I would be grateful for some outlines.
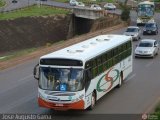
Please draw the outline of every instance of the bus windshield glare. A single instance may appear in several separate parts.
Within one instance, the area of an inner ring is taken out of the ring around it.
[[[83,71],[82,69],[72,68],[55,68],[45,67],[41,67],[40,70],[40,79],[39,84],[40,88],[47,90],[56,91],[69,91],[73,92],[82,90],[84,85],[83,75]]]
[[[138,7],[138,16],[151,17],[154,15],[154,7],[150,5],[146,5],[142,6],[142,5]]]

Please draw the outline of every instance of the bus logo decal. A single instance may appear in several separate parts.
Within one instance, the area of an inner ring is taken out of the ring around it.
[[[113,68],[110,68],[108,72],[100,78],[97,84],[97,91],[100,92],[106,92],[112,88],[113,84],[120,76],[120,71],[119,73],[118,69],[114,69],[113,71]],[[102,89],[100,84],[101,82],[104,78],[105,76],[105,80],[108,82],[110,82],[110,84],[108,88],[104,89]],[[112,72],[115,71],[116,72],[116,76],[114,77],[109,76],[109,73]]]

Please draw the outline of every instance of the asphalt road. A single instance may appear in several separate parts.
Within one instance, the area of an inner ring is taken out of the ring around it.
[[[56,120],[65,119],[70,120],[75,119],[75,114],[78,119],[87,119],[87,115],[104,114],[108,114],[113,115],[110,117],[117,116],[111,114],[141,114],[150,111],[152,107],[160,98],[160,86],[159,88],[160,82],[159,74],[160,62],[160,54],[153,59],[147,59],[141,58],[137,59],[133,58],[133,72],[124,83],[120,89],[115,89],[98,101],[93,111],[69,111],[57,112],[47,109],[38,107],[37,102],[37,91],[38,83],[33,77],[32,73],[34,65],[37,63],[38,59],[35,59],[16,66],[2,71],[0,71],[0,113],[15,113],[46,114],[53,114]],[[160,31],[158,35],[150,35],[142,36],[142,38],[153,38],[159,40],[160,36]],[[122,28],[111,33],[115,34],[122,34],[126,28]],[[160,14],[155,14],[155,18],[159,25],[159,18]],[[136,40],[133,44],[134,49],[138,42]],[[65,117],[64,113],[70,114]],[[134,21],[131,22],[134,24]],[[97,119],[96,117],[93,118]]]
[[[42,4],[47,5],[59,7],[66,8],[72,8],[72,6],[71,6],[67,3],[63,3],[57,2],[50,0],[45,1],[35,0],[17,0],[17,3],[12,3],[12,0],[6,0],[6,6],[5,6],[2,8],[0,8],[0,12],[4,12],[11,11],[13,10],[22,8],[30,6],[34,4],[37,5],[44,5]]]
[[[38,0],[17,0],[17,3],[12,3],[12,0],[4,0],[6,1],[6,5],[4,7],[0,8],[0,12],[6,12],[22,8],[30,6],[35,4],[36,5],[44,5],[42,4],[52,6],[66,8],[70,8],[68,9],[75,7],[73,6],[72,6],[68,3],[62,3],[51,0],[44,1]],[[120,2],[124,2],[124,0],[120,0]],[[120,13],[119,11],[118,9],[118,13]]]
[[[94,110],[92,111],[78,111],[74,113],[76,114],[112,114],[134,114],[143,113],[158,99],[160,95],[159,90],[160,92],[159,83],[160,85],[159,76],[159,67],[160,67],[159,63],[160,56],[156,56],[156,58],[152,59],[134,59],[133,63],[133,67],[134,69],[132,74],[120,89],[115,89],[105,96],[99,101],[98,102]],[[36,63],[38,61],[37,59],[17,66],[0,72],[0,113],[26,113],[47,114],[52,113],[52,111],[44,108],[39,108],[37,104],[37,81],[33,79],[32,73],[33,67]],[[115,33],[122,33],[123,29],[121,30],[113,32]],[[138,42],[134,42],[134,47],[137,43]]]

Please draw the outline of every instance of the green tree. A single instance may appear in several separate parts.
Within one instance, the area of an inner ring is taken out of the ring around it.
[[[121,9],[122,7],[121,19],[124,21],[128,21],[130,18],[130,9],[127,5],[128,0],[125,0],[124,4],[120,4]]]
[[[123,10],[122,8],[121,19],[124,21],[126,21],[130,19],[130,9],[128,8],[124,8]]]

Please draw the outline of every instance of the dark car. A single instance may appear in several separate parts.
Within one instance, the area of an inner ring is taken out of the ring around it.
[[[144,28],[143,31],[143,35],[148,34],[153,34],[157,35],[158,33],[158,27],[156,23],[146,23]]]
[[[12,3],[17,3],[19,1],[16,0],[12,0]]]

